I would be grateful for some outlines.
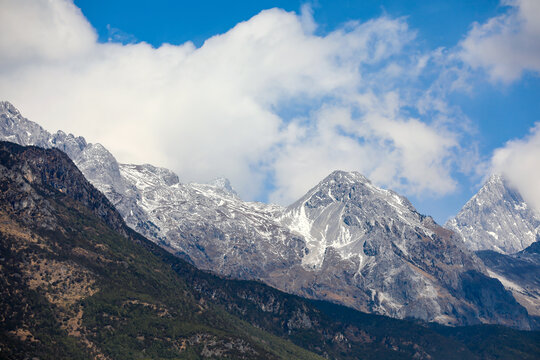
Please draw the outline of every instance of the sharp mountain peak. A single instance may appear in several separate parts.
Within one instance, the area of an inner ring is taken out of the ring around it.
[[[200,268],[241,279],[259,279],[281,290],[317,299],[327,299],[365,311],[401,318],[410,317],[447,324],[500,323],[523,327],[529,326],[521,308],[511,301],[504,304],[494,303],[490,299],[508,297],[501,285],[491,283],[480,260],[464,248],[450,231],[445,231],[417,212],[407,199],[392,191],[379,188],[358,172],[334,171],[296,203],[285,209],[274,205],[246,202],[211,185],[175,183],[174,173],[146,165],[119,165],[113,156],[80,156],[64,142],[49,143],[50,133],[41,133],[31,138],[35,144],[24,143],[21,133],[44,130],[27,120],[16,128],[5,127],[12,115],[0,112],[0,139],[32,145],[63,148],[83,173],[114,205],[129,226],[177,255],[188,259]],[[90,155],[87,150],[91,145],[87,144],[80,153]]]

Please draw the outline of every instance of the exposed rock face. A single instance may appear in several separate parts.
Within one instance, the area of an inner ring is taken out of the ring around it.
[[[39,125],[24,118],[16,108],[10,103],[3,100],[0,105],[1,140],[8,141],[22,145],[33,145],[46,148],[51,147],[51,135],[40,126]]]
[[[376,187],[360,174],[335,171],[301,199],[286,209],[282,219],[283,223],[302,234],[306,240],[309,252],[303,259],[303,265],[312,277],[299,287],[288,289],[298,293],[308,292],[317,289],[313,295],[319,298],[334,299],[362,310],[403,318],[410,317],[450,324],[470,323],[479,318],[486,322],[495,315],[500,322],[513,321],[514,316],[521,317],[522,312],[512,310],[516,301],[497,284],[487,277],[482,263],[460,244],[460,240],[453,233],[439,226],[431,218],[418,214],[408,200],[394,192]],[[473,283],[494,298],[503,297],[497,304],[474,293]],[[514,313],[505,320],[496,315],[505,303],[512,305],[505,310]]]
[[[286,209],[275,205],[242,202],[226,181],[221,180],[214,184],[181,184],[176,175],[169,170],[148,165],[120,165],[102,145],[87,144],[83,139],[61,133],[50,135],[38,126],[25,119],[7,103],[0,103],[0,138],[26,142],[36,140],[42,146],[64,149],[85,175],[116,207],[129,226],[174,253],[189,260],[198,267],[236,278],[261,280],[280,289],[312,298],[329,300],[361,310],[400,318],[411,317],[448,324],[500,323],[525,328],[529,326],[526,312],[499,283],[489,278],[483,265],[474,254],[465,249],[454,233],[439,226],[429,217],[421,216],[405,198],[391,191],[378,188],[358,173],[334,172],[297,202]],[[39,136],[22,136],[29,130],[40,132]]]
[[[2,165],[0,169],[0,175],[19,185],[3,189],[1,197],[4,201],[14,202],[16,200],[10,196],[22,196],[15,193],[22,188],[26,197],[23,201],[14,205],[17,210],[24,214],[21,221],[36,222],[36,216],[42,217],[41,226],[52,229],[54,220],[47,217],[48,202],[42,200],[35,190],[31,189],[26,183],[42,187],[50,187],[71,197],[90,209],[97,216],[107,223],[112,228],[120,233],[125,234],[123,220],[106,197],[86,180],[79,170],[73,166],[72,162],[66,154],[54,148],[47,153],[48,157],[44,156],[44,149],[37,147],[23,148],[12,143],[0,142],[1,157]],[[39,199],[40,203],[34,203],[33,199]],[[24,179],[19,178],[21,173]],[[55,161],[49,161],[52,157]]]
[[[512,292],[517,301],[526,308],[529,314],[540,318],[540,242],[536,241],[525,249],[517,253],[508,255],[498,253],[490,250],[478,251],[477,254],[483,261],[487,268],[489,275],[501,281],[505,288]]]
[[[507,180],[499,175],[492,175],[480,190],[468,201],[457,215],[446,223],[446,227],[462,235],[465,245],[472,250],[491,250],[506,254],[515,253],[524,249],[540,238],[540,215],[525,202],[519,192],[511,187]]]
[[[146,222],[141,226],[131,219],[130,215],[126,214],[128,225],[156,240],[176,253],[186,256],[199,267],[212,270],[225,275],[243,278],[258,278],[279,268],[288,268],[300,263],[305,250],[304,241],[285,227],[281,226],[273,215],[282,209],[276,206],[241,201],[234,193],[227,191],[221,186],[202,184],[180,184],[176,176],[168,170],[156,168],[150,165],[119,165],[122,177],[136,188],[135,201],[148,217],[148,221],[159,230],[154,234],[145,230]]]

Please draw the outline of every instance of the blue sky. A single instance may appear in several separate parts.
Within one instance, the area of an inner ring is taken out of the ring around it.
[[[127,1],[77,0],[53,2],[47,5],[38,0],[36,13],[8,1],[4,5],[28,20],[40,13],[38,24],[23,30],[5,25],[4,33],[11,33],[20,45],[4,44],[15,55],[5,55],[0,64],[0,94],[20,108],[23,114],[51,130],[64,129],[105,145],[123,162],[148,162],[174,169],[183,181],[206,181],[215,176],[228,176],[244,198],[288,203],[321,179],[333,166],[363,172],[381,186],[392,188],[409,197],[418,210],[442,222],[457,211],[478,188],[483,178],[493,171],[507,173],[532,203],[538,202],[537,183],[521,180],[532,177],[531,162],[520,163],[522,155],[537,152],[535,123],[540,121],[540,32],[535,24],[540,21],[540,9],[533,0],[500,1],[316,1],[308,3],[301,1]],[[33,41],[45,31],[50,31],[50,44]],[[132,143],[137,141],[149,143],[144,152]],[[31,79],[39,78],[44,88],[36,87]],[[114,136],[121,130],[130,141]],[[275,7],[286,11],[260,12]]]
[[[177,44],[192,40],[198,47],[208,38],[216,34],[224,33],[239,22],[247,20],[262,10],[275,7],[297,12],[306,1],[212,1],[206,0],[194,2],[167,0],[145,1],[107,0],[76,0],[75,4],[80,7],[85,15],[98,32],[101,41],[107,41],[109,36],[108,25],[121,30],[137,39],[146,41],[157,47],[166,42]],[[420,37],[427,47],[454,46],[467,32],[474,21],[481,22],[504,12],[505,7],[500,5],[499,0],[411,1],[391,1],[369,0],[358,1],[344,0],[329,1],[319,0],[310,3],[314,10],[314,19],[321,27],[320,31],[330,31],[345,22],[353,20],[365,21],[386,14],[392,17],[406,17],[409,24],[420,32]]]

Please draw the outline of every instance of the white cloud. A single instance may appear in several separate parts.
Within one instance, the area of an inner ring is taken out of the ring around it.
[[[527,202],[540,211],[540,188],[539,184],[540,174],[540,123],[537,123],[531,130],[529,135],[522,139],[512,140],[507,142],[504,147],[497,149],[494,153],[492,161],[493,172],[503,174],[520,192]]]
[[[408,118],[401,115],[398,95],[390,92],[381,100],[372,94],[358,95],[354,102],[337,106],[326,106],[315,113],[307,128],[301,119],[288,126],[288,138],[284,146],[275,152],[277,158],[274,163],[277,189],[271,196],[271,200],[280,203],[288,203],[306,191],[305,184],[313,185],[333,170],[339,169],[351,171],[355,170],[365,174],[376,183],[417,195],[423,192],[439,194],[452,192],[456,185],[450,173],[449,161],[453,159],[452,154],[459,145],[455,135],[443,127],[428,125],[415,118]],[[291,182],[291,179],[299,179],[299,182]]]
[[[311,4],[307,3],[306,3],[302,5],[300,15],[300,21],[305,32],[310,34],[314,32],[317,28],[317,25],[313,17],[313,10]]]
[[[60,61],[73,56],[83,56],[94,48],[97,36],[94,30],[84,17],[78,8],[71,2],[66,0],[50,1],[43,1],[21,0],[16,1],[6,0],[0,0],[0,48],[2,52],[0,59],[0,67],[1,71],[9,70],[11,65],[32,62]]]
[[[486,70],[493,81],[511,82],[521,77],[523,72],[528,71],[540,74],[540,1],[536,0],[503,0],[503,5],[511,6],[505,14],[490,19],[484,24],[475,23],[467,36],[461,43],[462,49],[461,58],[474,68],[482,68]]]
[[[284,203],[292,201],[334,169],[359,170],[378,183],[409,193],[447,194],[455,188],[451,173],[460,139],[450,124],[434,120],[441,113],[434,110],[428,115],[410,116],[406,108],[417,108],[418,96],[411,89],[428,61],[427,55],[415,54],[409,57],[403,50],[413,42],[415,36],[403,19],[380,18],[363,23],[351,22],[324,36],[314,35],[316,27],[309,7],[304,7],[300,15],[277,9],[264,11],[223,34],[209,38],[200,49],[189,43],[178,45],[165,44],[156,49],[144,42],[128,44],[97,42],[95,32],[79,10],[69,1],[37,1],[1,0],[0,20],[2,37],[0,44],[0,98],[12,101],[25,115],[50,130],[62,129],[104,144],[122,162],[147,162],[175,169],[183,181],[206,181],[216,176],[226,175],[246,199],[261,195],[268,176],[273,177],[275,188],[269,198]]]

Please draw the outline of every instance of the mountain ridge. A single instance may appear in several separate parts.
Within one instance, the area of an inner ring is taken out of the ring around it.
[[[4,325],[0,331],[1,356],[9,359],[26,357],[83,359],[160,358],[215,358],[228,357],[242,359],[319,359],[311,350],[326,358],[347,359],[367,358],[426,359],[489,359],[534,358],[540,351],[538,347],[539,332],[526,332],[488,325],[471,328],[455,328],[434,327],[374,315],[364,314],[333,304],[305,300],[252,281],[227,280],[201,271],[179,259],[127,227],[109,201],[88,182],[65,154],[59,151],[0,142],[0,243],[2,271],[0,275],[0,311]],[[469,332],[475,332],[476,338],[471,342]],[[123,235],[112,229],[124,229]]]
[[[475,317],[481,317],[480,313],[467,315],[467,309],[486,306],[482,299],[469,292],[472,288],[467,284],[472,281],[479,287],[483,281],[489,289],[489,278],[481,261],[459,244],[460,240],[451,232],[437,225],[432,218],[419,214],[408,200],[392,191],[378,188],[360,174],[337,171],[332,173],[297,202],[288,208],[285,216],[294,224],[301,224],[306,238],[315,243],[314,248],[324,249],[324,258],[317,266],[321,267],[319,279],[307,288],[322,284],[328,288],[331,295],[354,294],[350,300],[365,304],[363,311],[378,312],[398,318],[409,317],[456,325],[463,321],[470,321]],[[492,304],[488,306],[500,306],[504,301],[515,303],[507,294],[498,293],[505,300],[498,305]],[[338,278],[331,277],[337,271],[341,271]],[[498,286],[494,283],[491,292]],[[326,261],[330,257],[334,258],[330,262]],[[327,269],[335,268],[334,272]],[[339,282],[340,286],[332,285]]]
[[[330,175],[295,204],[286,209],[275,205],[245,202],[215,186],[196,184],[180,184],[173,172],[148,165],[119,165],[112,155],[100,145],[87,144],[85,140],[71,135],[53,136],[45,132],[33,138],[48,140],[41,143],[64,149],[89,180],[113,203],[129,226],[178,256],[187,259],[198,267],[231,277],[243,279],[259,279],[281,290],[317,299],[329,300],[362,310],[401,318],[412,317],[449,324],[499,323],[528,328],[526,313],[501,286],[491,282],[480,260],[466,249],[446,230],[437,225],[431,218],[418,214],[408,200],[394,192],[378,188],[358,173],[335,172]],[[3,123],[19,121],[20,128],[0,127],[0,136],[16,138],[10,131],[26,132],[37,127],[17,113],[15,117],[9,107],[4,105],[0,118]],[[342,236],[341,243],[326,243],[317,235],[324,231],[330,231],[332,240]],[[486,291],[484,295],[475,292],[472,284]],[[306,208],[312,218],[299,216]],[[290,225],[304,222],[305,228]],[[491,299],[504,299],[507,303],[495,301]]]

